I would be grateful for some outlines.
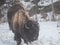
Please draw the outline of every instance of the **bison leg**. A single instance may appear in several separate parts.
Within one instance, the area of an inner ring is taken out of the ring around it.
[[[26,39],[24,39],[24,42],[28,45],[28,42],[30,42]]]
[[[17,45],[20,45],[21,41],[17,41]]]
[[[17,45],[21,44],[21,35],[19,33],[15,33],[14,40],[18,41],[17,42]]]
[[[31,42],[24,40],[24,42],[28,45],[30,44],[31,45]]]
[[[10,22],[9,21],[9,26],[10,30],[12,30],[12,26]]]

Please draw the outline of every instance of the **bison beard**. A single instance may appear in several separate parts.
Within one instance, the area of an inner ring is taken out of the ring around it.
[[[24,41],[27,45],[29,41],[31,43],[33,41],[34,41],[38,39],[39,29],[39,27],[37,22],[33,20],[30,20],[30,19],[26,13],[24,8],[19,4],[15,4],[17,5],[14,5],[9,9],[7,14],[9,14],[7,16],[10,29],[11,29],[15,36],[14,35],[14,39],[17,41],[17,45],[21,44],[21,38],[25,40]]]

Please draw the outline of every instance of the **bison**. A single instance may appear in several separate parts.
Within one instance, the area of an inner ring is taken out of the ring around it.
[[[7,15],[8,23],[10,28],[14,34],[15,36],[14,35],[14,40],[16,40],[17,44],[18,45],[22,44],[21,43],[21,37],[27,45],[28,45],[28,42],[32,43],[30,42],[34,41],[38,39],[39,31],[39,27],[38,22],[35,21],[30,19],[31,18],[27,15],[29,14],[26,14],[26,12],[23,6],[21,5],[23,4],[16,4],[14,5],[10,8],[9,9]]]

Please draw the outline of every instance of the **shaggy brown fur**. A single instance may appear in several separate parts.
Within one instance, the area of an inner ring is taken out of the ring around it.
[[[21,42],[21,38],[25,40],[24,41],[27,45],[29,41],[30,42],[33,42],[31,41],[37,40],[39,32],[39,27],[37,22],[32,20],[31,21],[28,15],[27,16],[25,9],[19,4],[15,4],[17,5],[13,5],[8,11],[8,16],[7,14],[8,20],[8,24],[9,22],[10,29],[12,29],[12,31],[15,35],[14,38],[17,42],[17,45],[19,45]],[[22,7],[22,8],[21,9],[21,7]]]
[[[24,26],[25,22],[29,19],[27,15],[26,15],[24,10],[19,10],[12,19],[13,21],[12,20],[13,24],[13,28],[15,32],[15,30],[19,29],[18,33],[19,32],[21,32],[21,30],[20,29]],[[18,26],[19,26],[19,27],[18,28]],[[18,29],[16,29],[16,28],[17,28]]]
[[[25,10],[22,5],[23,4],[16,4],[18,5],[14,5],[10,8],[9,9],[7,13],[7,16],[10,29],[14,30],[13,29],[12,26],[13,28],[12,23],[12,19],[17,11],[21,9],[24,10]]]

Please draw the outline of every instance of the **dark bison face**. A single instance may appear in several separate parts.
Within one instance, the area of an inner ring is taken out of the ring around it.
[[[39,30],[39,26],[37,22],[32,20],[28,20],[25,24],[24,28],[25,32],[25,33],[27,36],[29,41],[33,41],[38,39]]]

